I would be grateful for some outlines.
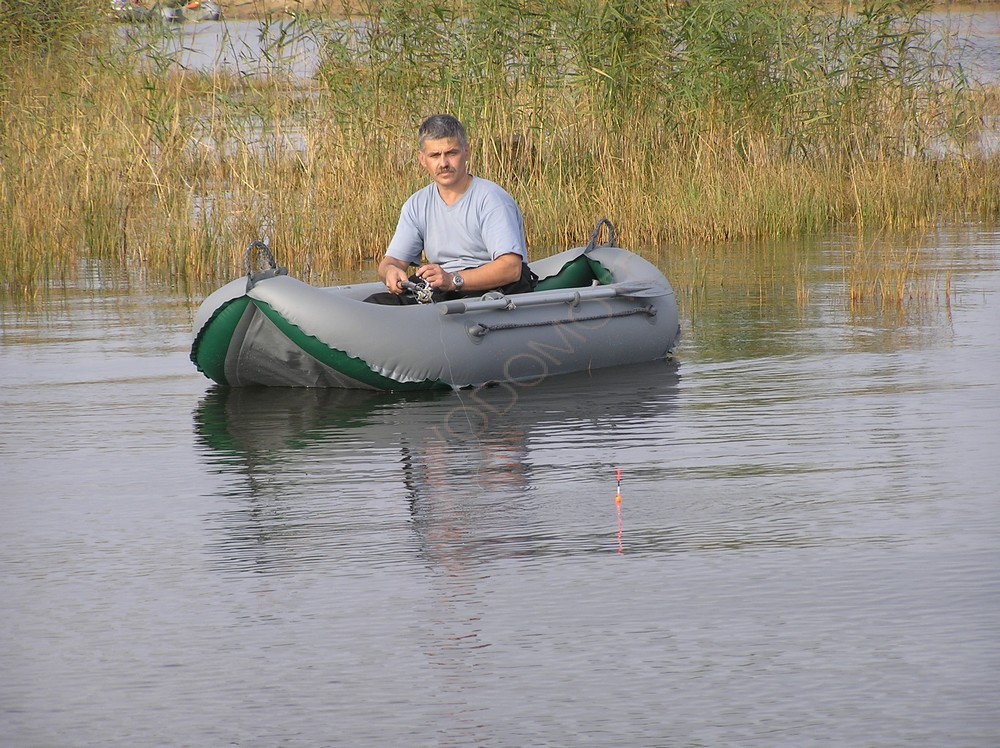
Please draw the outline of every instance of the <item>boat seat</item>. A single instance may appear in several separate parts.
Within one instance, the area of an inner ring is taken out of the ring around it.
[[[600,263],[584,255],[580,255],[564,265],[557,274],[539,280],[534,290],[541,291],[587,287],[594,285],[594,280],[603,285],[613,283],[614,279],[612,274]]]

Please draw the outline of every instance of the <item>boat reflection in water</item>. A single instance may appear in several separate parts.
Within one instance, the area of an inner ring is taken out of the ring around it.
[[[206,458],[220,475],[241,477],[228,494],[233,502],[210,519],[221,531],[216,538],[223,565],[268,572],[337,557],[348,561],[362,553],[366,563],[393,563],[419,555],[448,566],[489,558],[609,549],[609,537],[581,524],[573,531],[576,486],[597,472],[614,474],[607,463],[635,444],[646,444],[674,404],[679,378],[676,362],[660,362],[550,378],[531,386],[510,384],[455,391],[396,394],[357,390],[293,388],[212,388],[194,411],[195,429]]]

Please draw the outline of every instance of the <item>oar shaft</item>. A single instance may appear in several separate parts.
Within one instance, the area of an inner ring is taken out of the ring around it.
[[[575,305],[583,301],[629,295],[649,287],[644,285],[641,290],[635,286],[624,288],[611,285],[609,286],[596,286],[578,289],[570,289],[563,291],[549,291],[518,295],[514,298],[461,300],[442,302],[437,305],[441,316],[473,312],[510,309],[551,304],[566,304]]]

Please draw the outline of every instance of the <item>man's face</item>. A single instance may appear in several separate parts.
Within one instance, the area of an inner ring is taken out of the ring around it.
[[[468,174],[468,165],[470,154],[467,146],[463,148],[457,138],[446,138],[434,140],[427,139],[418,153],[419,162],[429,173],[439,187],[449,189],[462,185]]]

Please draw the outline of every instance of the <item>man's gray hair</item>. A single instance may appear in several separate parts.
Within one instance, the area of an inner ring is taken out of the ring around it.
[[[418,131],[418,143],[421,151],[426,140],[438,140],[450,138],[457,138],[462,148],[467,147],[467,137],[465,129],[459,120],[452,115],[442,114],[437,114],[429,117],[422,122]]]

